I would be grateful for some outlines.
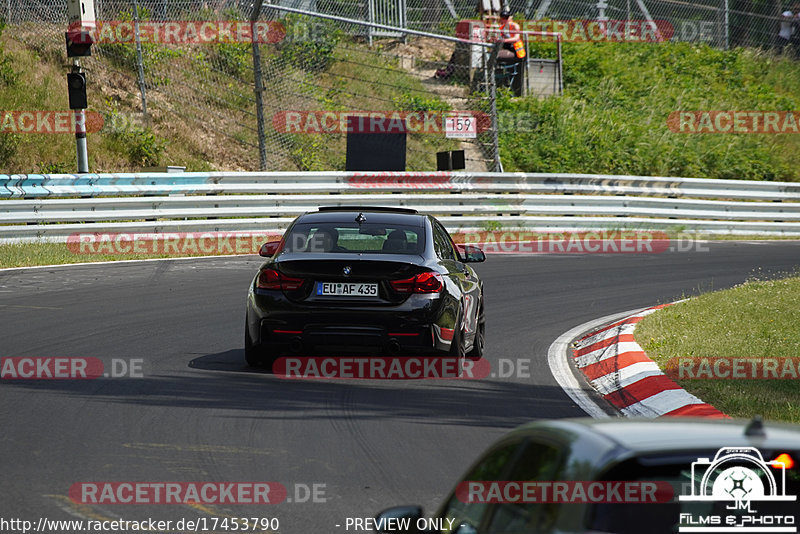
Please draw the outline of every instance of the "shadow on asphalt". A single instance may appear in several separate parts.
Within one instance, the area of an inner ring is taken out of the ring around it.
[[[389,418],[423,424],[462,425],[480,427],[513,427],[537,418],[556,418],[575,415],[575,406],[558,386],[535,385],[535,377],[518,383],[494,378],[472,380],[450,379],[401,380],[285,379],[264,370],[250,368],[245,364],[242,349],[232,349],[199,357],[189,361],[190,374],[177,376],[146,376],[142,378],[103,378],[95,380],[55,380],[15,381],[13,387],[49,390],[68,395],[90,397],[96,401],[134,405],[225,410],[240,410],[248,414],[227,414],[222,417],[243,417],[278,420],[295,419],[380,419]]]

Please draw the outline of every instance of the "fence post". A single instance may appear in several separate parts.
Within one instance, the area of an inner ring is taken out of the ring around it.
[[[500,159],[497,102],[497,88],[495,72],[498,54],[502,46],[502,42],[497,42],[492,49],[486,62],[486,73],[489,92],[491,116],[492,128],[492,137],[494,164],[493,172],[503,172],[503,167]]]
[[[254,73],[254,87],[256,103],[257,125],[257,129],[259,148],[259,169],[263,171],[267,170],[267,165],[264,110],[263,95],[264,90],[263,85],[260,48],[256,39],[253,39],[252,50]],[[263,0],[256,0],[251,16],[251,23],[255,24],[260,16]]]
[[[730,17],[729,0],[724,0],[724,30],[725,46],[725,50],[730,50]]]
[[[134,30],[136,44],[137,74],[141,98],[142,111],[145,119],[146,121],[148,117],[147,105],[146,86],[144,75],[142,45],[140,36],[138,0],[133,0]]]

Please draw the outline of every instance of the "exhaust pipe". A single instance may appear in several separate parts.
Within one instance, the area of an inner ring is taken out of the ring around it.
[[[299,353],[302,349],[303,346],[301,338],[297,337],[295,337],[291,339],[290,344],[290,350],[294,353]]]
[[[396,355],[400,353],[401,348],[399,342],[395,339],[390,339],[390,340],[387,347],[387,351],[388,351],[390,355]]]

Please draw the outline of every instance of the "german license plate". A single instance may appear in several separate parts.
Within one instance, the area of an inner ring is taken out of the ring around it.
[[[359,297],[378,297],[378,283],[349,283],[327,282],[317,282],[316,294],[322,296],[336,296]]]

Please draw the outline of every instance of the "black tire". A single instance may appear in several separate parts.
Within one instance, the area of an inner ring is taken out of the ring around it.
[[[265,368],[270,371],[275,358],[267,355],[266,352],[262,346],[253,344],[249,334],[249,330],[246,323],[245,329],[244,350],[245,360],[248,366],[255,368]]]
[[[459,377],[462,370],[465,366],[466,356],[463,344],[462,327],[461,320],[457,321],[453,336],[449,353],[449,358],[455,359],[457,362],[457,371]]]
[[[472,360],[477,360],[483,357],[485,342],[485,318],[483,310],[483,305],[481,304],[479,313],[477,330],[472,348],[469,353],[467,353],[466,357]]]
[[[261,356],[261,352],[258,348],[254,346],[250,337],[248,326],[245,326],[244,347],[244,354],[246,363],[251,367],[260,367],[262,359]]]

